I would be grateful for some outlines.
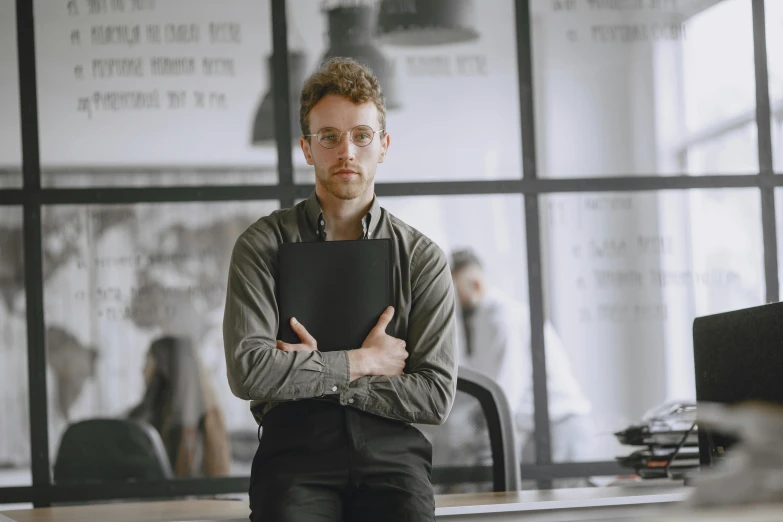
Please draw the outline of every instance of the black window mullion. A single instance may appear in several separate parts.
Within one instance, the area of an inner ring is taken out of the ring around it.
[[[759,173],[760,177],[773,177],[774,173],[771,130],[771,106],[769,94],[768,63],[766,44],[765,0],[752,0],[755,74],[756,115],[758,147]],[[774,187],[764,185],[761,189],[761,205],[766,291],[766,302],[779,302],[778,261]]]
[[[16,5],[22,149],[23,199],[23,231],[27,332],[28,379],[32,485],[32,500],[35,507],[45,507],[50,505],[49,490],[50,485],[47,402],[46,359],[44,332],[44,309],[42,256],[41,203],[39,197],[41,186],[35,43],[33,2],[29,0],[17,0]]]
[[[526,243],[528,275],[529,310],[535,429],[536,465],[547,465],[551,463],[550,430],[546,373],[546,362],[544,334],[543,277],[541,263],[540,222],[538,210],[539,198],[537,194],[525,194],[524,224],[526,232]],[[532,41],[530,8],[528,0],[516,0],[516,28],[518,71],[523,177],[523,182],[535,182],[538,178],[536,157],[532,57]],[[543,479],[538,481],[538,487],[542,489],[552,488],[551,480]]]
[[[274,108],[275,137],[277,146],[279,185],[283,187],[293,186],[292,133],[290,116],[292,108],[289,93],[289,63],[287,35],[286,0],[271,0],[271,11],[273,46],[272,74],[271,83],[273,92]],[[284,198],[280,204],[288,203]]]

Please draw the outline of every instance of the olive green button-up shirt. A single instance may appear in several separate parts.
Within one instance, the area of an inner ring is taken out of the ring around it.
[[[325,240],[325,220],[318,200],[314,192],[308,200],[260,219],[244,231],[235,243],[229,269],[223,331],[228,380],[233,393],[240,398],[252,401],[251,409],[259,422],[269,409],[280,402],[311,398],[332,397],[344,405],[385,417],[411,423],[440,424],[445,420],[452,406],[456,390],[456,340],[455,301],[449,266],[441,249],[427,237],[381,208],[376,198],[363,222],[365,238],[391,238],[393,243],[393,282],[395,315],[387,330],[392,336],[405,340],[409,354],[403,376],[365,376],[350,382],[348,357],[346,351],[282,352],[275,347],[280,319],[276,292],[278,277],[278,244]]]

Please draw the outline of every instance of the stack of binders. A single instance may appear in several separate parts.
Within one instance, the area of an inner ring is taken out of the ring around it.
[[[638,476],[644,479],[661,478],[682,478],[699,468],[698,434],[696,423],[696,403],[677,402],[664,404],[646,413],[640,423],[634,424],[624,430],[614,433],[621,444],[640,448],[628,455],[617,457],[617,461],[624,467],[633,469]]]

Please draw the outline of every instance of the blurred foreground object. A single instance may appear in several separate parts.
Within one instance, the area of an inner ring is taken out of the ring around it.
[[[767,502],[780,502],[779,520],[783,520],[783,406],[758,402],[748,402],[731,406],[708,403],[699,404],[698,420],[701,426],[736,438],[738,442],[732,446],[714,468],[697,476],[695,480],[696,489],[689,502],[692,506],[725,506]]]

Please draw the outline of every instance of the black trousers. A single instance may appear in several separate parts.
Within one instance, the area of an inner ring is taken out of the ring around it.
[[[252,522],[324,521],[335,522],[434,521],[434,497],[431,481],[432,448],[428,440],[414,427],[407,423],[387,419],[328,401],[302,400],[276,406],[265,415],[260,443],[252,465],[249,494]]]

